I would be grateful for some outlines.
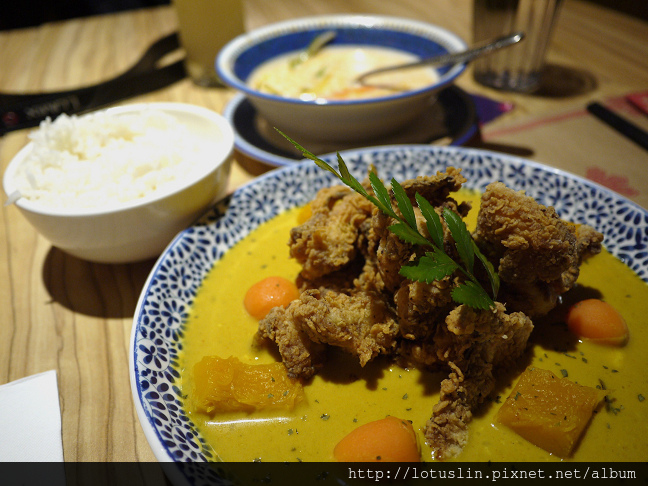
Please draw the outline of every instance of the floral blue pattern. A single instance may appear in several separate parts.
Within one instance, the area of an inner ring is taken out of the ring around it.
[[[195,224],[178,235],[158,260],[143,290],[134,319],[131,347],[131,375],[134,397],[142,425],[158,459],[185,462],[214,460],[216,455],[201,437],[183,410],[181,391],[178,387],[177,357],[182,348],[183,326],[197,290],[206,274],[225,252],[259,225],[287,209],[308,202],[318,190],[336,182],[333,176],[310,161],[305,161],[273,171],[241,188],[230,198],[221,202]],[[579,223],[588,223],[605,234],[605,247],[623,261],[648,283],[648,211],[603,187],[570,174],[523,159],[475,149],[419,145],[370,148],[341,152],[350,170],[357,178],[363,178],[371,164],[376,167],[381,178],[403,180],[444,170],[450,165],[461,169],[468,180],[467,187],[482,190],[492,181],[500,181],[517,190],[523,190],[542,204],[554,206],[563,218]],[[322,157],[332,162],[336,160],[334,154]]]

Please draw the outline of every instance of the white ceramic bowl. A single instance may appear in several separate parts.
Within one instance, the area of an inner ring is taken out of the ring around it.
[[[405,19],[373,15],[335,15],[296,19],[269,25],[239,36],[226,45],[220,52],[216,60],[216,69],[223,82],[244,93],[260,114],[269,122],[292,138],[320,139],[332,142],[374,139],[382,134],[393,132],[415,118],[426,108],[434,93],[453,82],[465,69],[465,64],[437,68],[439,79],[435,84],[419,89],[377,98],[351,100],[307,101],[259,92],[248,85],[249,76],[261,63],[284,54],[301,51],[320,33],[333,30],[337,33],[330,45],[357,45],[380,46],[400,50],[421,58],[466,49],[466,43],[452,32],[431,24]]]
[[[202,165],[193,175],[163,191],[157,191],[131,202],[109,203],[98,208],[60,209],[23,198],[17,199],[14,204],[36,229],[55,246],[72,255],[87,260],[106,263],[121,263],[138,261],[157,257],[171,241],[176,234],[188,226],[220,198],[225,195],[229,177],[234,141],[233,129],[221,115],[202,107],[178,103],[148,103],[128,105],[106,109],[102,112],[111,115],[136,114],[148,109],[161,111],[172,116],[211,147],[205,160],[199,161]],[[6,194],[11,197],[16,191],[16,172],[34,146],[32,141],[15,156],[8,166],[3,177],[3,187]]]

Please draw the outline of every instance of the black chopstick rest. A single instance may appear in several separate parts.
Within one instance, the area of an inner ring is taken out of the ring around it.
[[[648,133],[610,110],[598,102],[593,102],[587,105],[587,111],[595,116],[605,123],[643,148],[648,150]]]

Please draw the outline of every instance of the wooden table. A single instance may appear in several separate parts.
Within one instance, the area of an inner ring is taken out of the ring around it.
[[[4,207],[0,215],[0,368],[0,384],[50,369],[58,370],[65,461],[146,461],[155,460],[138,422],[131,397],[128,372],[128,344],[136,301],[153,261],[124,265],[93,264],[72,257],[53,247],[35,231],[14,207]],[[537,161],[606,182],[644,207],[648,207],[648,153],[583,111],[590,100],[609,101],[638,123],[648,127],[648,117],[626,108],[623,96],[648,89],[648,23],[580,0],[566,0],[548,56],[552,80],[540,94],[520,95],[494,91],[475,84],[468,70],[456,83],[466,91],[513,105],[513,110],[482,127],[483,146],[525,155]],[[0,33],[0,92],[38,92],[79,87],[110,79],[130,67],[152,42],[176,29],[176,18],[170,6],[83,19]],[[423,20],[442,25],[471,41],[471,0],[377,2],[368,0],[284,0],[277,2],[246,0],[247,29],[288,18],[329,13],[382,13]],[[161,100],[194,103],[220,112],[234,93],[228,89],[203,89],[187,80],[127,102]],[[3,169],[27,140],[28,129],[9,133],[0,139],[0,161]],[[231,190],[269,168],[247,169],[236,163],[232,176]]]

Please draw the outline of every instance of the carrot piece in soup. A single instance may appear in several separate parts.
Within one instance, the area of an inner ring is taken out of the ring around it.
[[[342,439],[334,448],[334,458],[340,462],[420,462],[420,452],[416,436],[411,422],[388,415],[386,418],[364,424],[355,429]]]
[[[357,99],[357,98],[370,97],[372,93],[376,92],[380,90],[378,87],[372,86],[355,86],[342,89],[327,96],[328,99],[334,100]]]
[[[594,388],[577,384],[565,378],[558,378],[551,371],[535,368],[528,368],[520,377],[515,387],[497,413],[496,421],[506,426],[528,441],[545,450],[562,458],[570,456],[592,417],[597,406],[605,396],[605,392]]]
[[[209,414],[220,412],[239,411],[250,412],[263,409],[281,409],[292,410],[304,397],[303,387],[300,382],[289,377],[283,363],[257,364],[244,364],[236,356],[225,359],[217,356],[206,356],[194,366],[194,381],[191,399],[197,411]]]
[[[579,337],[601,343],[622,346],[626,344],[628,339],[628,328],[625,321],[616,309],[606,302],[596,299],[587,299],[574,304],[570,309],[567,316],[567,324],[570,331]]]
[[[300,296],[296,284],[282,277],[272,276],[264,279],[256,283],[249,288],[244,299],[244,306],[248,313],[259,320],[265,317],[272,308],[279,306],[285,307],[291,302]]]

